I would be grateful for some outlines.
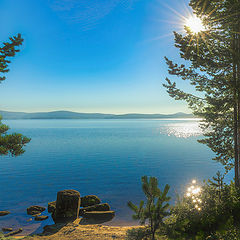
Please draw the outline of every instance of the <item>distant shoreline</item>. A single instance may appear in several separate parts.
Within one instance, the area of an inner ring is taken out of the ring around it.
[[[192,114],[188,114],[180,112],[179,113],[169,114],[141,114],[137,113],[119,114],[114,114],[92,113],[82,113],[67,111],[63,111],[41,112],[32,113],[20,112],[0,111],[0,117],[1,115],[3,120],[7,120],[28,119],[168,119],[185,118],[183,119],[192,118],[197,118]]]

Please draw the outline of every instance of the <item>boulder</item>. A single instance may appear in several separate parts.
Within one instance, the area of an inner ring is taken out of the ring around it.
[[[56,201],[52,201],[54,202],[49,202],[48,205],[48,212],[50,213],[54,213],[54,212],[56,208]]]
[[[99,211],[109,211],[110,209],[110,207],[108,203],[104,203],[102,204],[98,204],[91,206],[83,208],[80,208],[79,212],[79,216],[83,216],[84,212]]]
[[[22,232],[23,230],[24,229],[20,228],[19,229],[15,231],[11,231],[11,232],[4,235],[4,237],[8,237]]]
[[[10,212],[8,211],[0,211],[0,216],[4,216],[10,214]]]
[[[35,206],[29,206],[31,207],[27,208],[27,214],[30,215],[37,215],[46,210],[46,208],[41,206],[33,205]]]
[[[74,190],[62,190],[64,191],[59,191],[57,194],[56,209],[52,216],[55,223],[65,222],[72,221],[78,218],[79,214],[80,202],[80,194],[78,191]]]
[[[36,216],[35,219],[35,221],[42,221],[48,219],[48,216],[40,215],[41,216]]]
[[[98,204],[102,201],[96,196],[94,195],[88,195],[81,198],[81,205],[79,206],[83,207],[86,207]]]
[[[85,212],[83,215],[84,218],[98,220],[102,220],[109,219],[108,221],[114,218],[115,214],[115,212],[113,211],[92,211],[88,212]]]
[[[9,232],[13,230],[13,228],[3,227],[2,226],[2,231],[5,232]]]

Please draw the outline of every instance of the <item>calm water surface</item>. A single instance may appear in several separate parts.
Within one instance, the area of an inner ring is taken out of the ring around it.
[[[49,201],[55,200],[57,191],[65,189],[77,189],[81,195],[95,194],[99,196],[103,202],[108,202],[117,215],[111,224],[118,225],[136,224],[131,218],[131,213],[126,204],[130,200],[137,204],[143,197],[141,189],[141,176],[145,175],[158,177],[160,188],[167,183],[171,185],[171,194],[174,199],[175,193],[181,193],[186,189],[186,185],[194,178],[199,182],[214,175],[221,166],[210,159],[215,155],[207,147],[197,142],[201,135],[197,120],[191,119],[178,119],[160,120],[11,120],[5,121],[13,130],[32,138],[26,149],[26,153],[19,157],[0,157],[0,187],[1,191],[0,198],[0,209],[9,210],[13,213],[0,219],[0,227],[5,226],[12,227],[23,226],[26,233],[33,230],[40,231],[43,226],[52,223],[51,218],[41,223],[32,221],[28,222],[29,217],[25,213],[28,206],[36,204],[46,206]]]

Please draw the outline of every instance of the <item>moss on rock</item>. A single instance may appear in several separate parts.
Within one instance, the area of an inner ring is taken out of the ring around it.
[[[101,203],[101,202],[100,198],[95,195],[86,195],[88,196],[81,197],[81,202],[80,206],[83,207],[87,207]]]

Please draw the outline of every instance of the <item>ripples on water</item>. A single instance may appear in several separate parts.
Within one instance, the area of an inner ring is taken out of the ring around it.
[[[52,219],[39,223],[33,222],[27,222],[26,207],[37,204],[46,206],[48,202],[55,200],[57,191],[65,189],[77,189],[82,195],[93,194],[99,195],[103,202],[108,202],[116,213],[116,218],[112,221],[113,225],[126,224],[136,224],[131,217],[132,213],[127,206],[128,200],[137,203],[144,198],[141,188],[141,176],[145,175],[158,177],[160,189],[167,183],[171,186],[170,192],[174,200],[175,193],[184,192],[189,181],[196,178],[199,182],[214,175],[220,166],[211,160],[213,153],[205,146],[198,143],[197,139],[202,135],[196,119],[164,119],[158,120],[152,120],[12,120],[7,121],[14,131],[22,133],[32,139],[28,145],[25,154],[17,158],[1,157],[1,163],[0,181],[1,185],[0,204],[0,209],[10,210],[12,214],[0,218],[0,227],[7,225],[8,227],[21,225],[25,229],[32,228],[40,230],[46,224],[52,224]]]
[[[202,131],[200,127],[199,128],[199,123],[198,121],[193,119],[194,120],[184,120],[187,122],[183,122],[171,123],[167,124],[163,127],[160,130],[160,134],[166,134],[169,136],[174,136],[180,138],[188,138],[194,136],[198,136],[202,135]]]

